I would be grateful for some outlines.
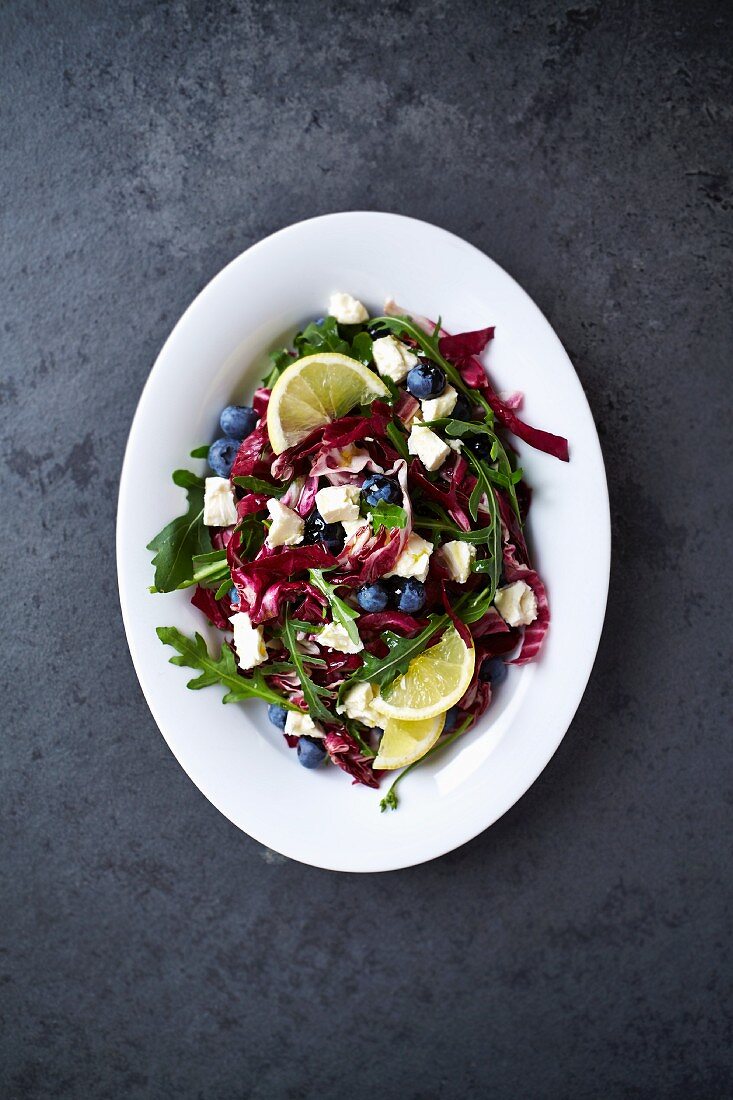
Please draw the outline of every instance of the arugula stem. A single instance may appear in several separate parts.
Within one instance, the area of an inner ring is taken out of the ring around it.
[[[396,792],[397,785],[416,767],[424,762],[435,753],[453,743],[471,724],[470,716],[449,736],[435,745],[423,756],[406,767],[396,778],[390,786],[385,796],[380,800],[380,811],[384,812],[388,809],[397,809],[399,803]]]

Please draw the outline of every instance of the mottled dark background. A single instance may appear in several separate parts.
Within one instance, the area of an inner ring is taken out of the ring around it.
[[[731,5],[717,2],[518,2],[69,3],[3,3],[0,11],[1,429],[2,754],[0,940],[0,1092],[3,1097],[402,1098],[716,1098],[732,1095],[729,920],[730,833],[729,509],[725,500],[730,449]],[[570,350],[598,421],[611,485],[615,546],[608,619],[594,675],[570,732],[539,782],[492,830],[434,864],[376,877],[327,873],[282,860],[239,833],[206,802],[175,763],[144,704],[127,652],[117,601],[113,541],[118,476],[130,420],[147,373],[172,324],[213,273],[244,248],[283,225],[319,213],[350,208],[401,211],[447,227],[484,249],[528,288]]]

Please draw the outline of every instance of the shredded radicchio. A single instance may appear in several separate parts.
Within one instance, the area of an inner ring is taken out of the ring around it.
[[[337,731],[330,731],[325,734],[324,743],[331,759],[334,763],[352,777],[354,783],[359,783],[372,788],[378,788],[380,773],[373,770],[367,758],[362,755],[357,744],[349,734],[342,728]]]
[[[442,336],[439,340],[439,349],[442,355],[459,370],[466,385],[481,391],[501,424],[508,430],[532,446],[567,462],[569,458],[568,441],[564,438],[530,426],[517,417],[513,407],[502,400],[493,388],[483,365],[478,357],[494,334],[494,327],[472,332]]]

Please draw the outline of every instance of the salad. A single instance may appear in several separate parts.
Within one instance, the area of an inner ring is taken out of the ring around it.
[[[530,560],[524,530],[531,495],[511,444],[512,436],[567,462],[567,440],[529,426],[518,417],[522,394],[497,395],[479,357],[494,336],[493,327],[455,335],[389,301],[378,317],[348,293],[336,293],[330,298],[328,315],[305,325],[289,346],[271,353],[271,368],[249,405],[229,405],[220,413],[221,437],[190,454],[209,463],[206,475],[176,469],[172,481],[187,492],[188,508],[152,539],[155,593],[193,588],[192,603],[223,636],[212,650],[199,632],[190,638],[174,627],[158,627],[158,638],[176,651],[170,663],[197,670],[187,687],[223,686],[225,704],[255,698],[267,702],[269,719],[308,770],[332,763],[365,787],[377,788],[385,774],[403,768],[380,802],[382,810],[397,807],[397,783],[417,764],[462,735],[483,714],[511,664],[523,665],[538,655],[551,618],[545,588]]]

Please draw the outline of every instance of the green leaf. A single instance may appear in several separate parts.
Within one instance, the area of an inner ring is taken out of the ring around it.
[[[200,674],[189,681],[187,685],[189,689],[196,690],[216,684],[226,688],[223,703],[237,702],[254,697],[295,710],[299,708],[268,686],[265,679],[266,671],[261,665],[245,675],[238,671],[234,655],[229,645],[223,643],[218,657],[210,656],[205,640],[197,632],[192,639],[173,627],[158,627],[156,632],[160,640],[178,651],[178,655],[170,658],[170,664],[196,669]]]
[[[379,658],[365,651],[363,665],[348,679],[347,684],[351,684],[365,681],[378,684],[384,689],[400,675],[406,671],[411,661],[423,651],[428,640],[441,629],[445,629],[450,621],[447,615],[434,615],[429,616],[429,624],[421,632],[411,639],[400,636],[391,631],[386,631],[380,636],[390,650],[387,655]]]
[[[407,461],[409,458],[409,452],[405,435],[403,433],[394,422],[387,424],[386,433],[402,458]]]
[[[501,529],[498,506],[491,481],[488,472],[490,468],[485,462],[468,451],[466,456],[477,477],[477,488],[481,486],[481,495],[485,493],[491,519],[492,537],[487,545],[489,555],[490,567],[486,568],[490,578],[486,608],[487,610],[494,598],[502,565],[502,552]],[[470,495],[473,501],[476,490]],[[474,520],[477,517],[472,513]]]
[[[273,366],[262,381],[262,385],[267,388],[272,388],[277,380],[287,367],[293,363],[295,359],[288,349],[283,348],[269,353],[269,357]]]
[[[194,555],[192,559],[193,573],[192,577],[181,583],[178,587],[185,588],[198,584],[205,586],[212,586],[216,583],[226,580],[228,588],[232,583],[231,574],[225,550],[215,550],[202,554]]]
[[[351,642],[355,645],[360,644],[360,637],[354,620],[359,617],[359,613],[348,606],[336,593],[335,587],[328,582],[320,569],[310,569],[309,574],[311,581],[328,599],[334,621],[340,623],[347,632]]]
[[[391,504],[384,501],[380,501],[375,507],[369,508],[369,514],[374,531],[377,532],[382,526],[391,529],[397,528],[402,529],[406,526],[407,520],[407,514],[405,510],[402,506]]]
[[[373,353],[372,349],[373,343],[372,339],[368,332],[359,332],[353,339],[351,347],[351,357],[362,363],[363,365],[368,366],[373,362]]]
[[[321,352],[332,352],[350,355],[351,349],[350,344],[340,336],[336,319],[330,315],[317,322],[310,322],[303,331],[297,334],[294,341],[299,357],[303,357]]]
[[[511,462],[503,445],[492,426],[476,422],[467,423],[449,418],[442,422],[446,435],[454,436],[477,435],[482,434],[488,436],[491,441],[491,461],[497,463],[499,469],[494,469],[485,463],[485,473],[487,478],[507,491],[513,509],[521,524],[521,518],[515,489],[515,485],[522,479],[523,473],[521,469],[513,469]]]
[[[209,445],[203,445],[193,449],[190,453],[190,457],[195,458],[207,458],[208,454],[210,448]]]
[[[241,558],[251,561],[262,547],[266,534],[265,527],[262,520],[256,515],[249,514],[242,519],[235,530],[233,537],[239,533],[240,540],[239,549],[239,554]]]
[[[451,540],[459,540],[474,544],[481,544],[489,541],[493,535],[493,528],[489,526],[466,532],[456,525],[449,522],[437,521],[421,517],[413,517],[413,527],[441,533],[450,536]]]
[[[331,694],[328,690],[314,683],[308,676],[305,668],[303,656],[299,651],[297,645],[295,628],[289,617],[286,605],[282,635],[282,640],[289,652],[305,698],[309,714],[314,721],[321,720],[328,722],[333,722],[334,718],[322,701],[322,698],[330,698]]]
[[[231,574],[225,578],[215,593],[215,599],[220,600],[228,593],[232,586]]]
[[[173,520],[151,540],[146,549],[156,552],[152,563],[155,569],[154,586],[157,592],[171,592],[191,579],[194,569],[192,560],[195,555],[209,551],[211,547],[209,530],[203,524],[204,479],[186,470],[176,470],[173,474],[174,483],[187,490],[188,506],[186,513]]]
[[[234,484],[255,493],[268,494],[269,496],[279,498],[286,492],[288,486],[282,485],[275,485],[251,475],[236,476],[231,479]]]

